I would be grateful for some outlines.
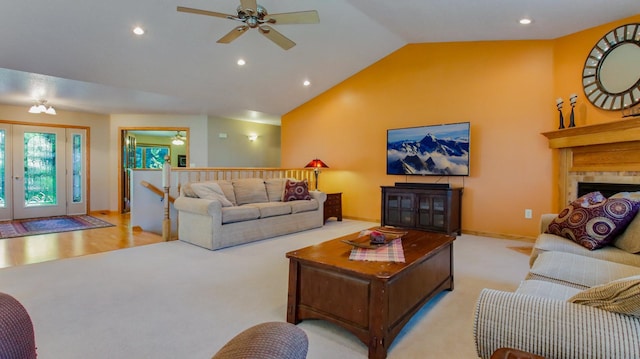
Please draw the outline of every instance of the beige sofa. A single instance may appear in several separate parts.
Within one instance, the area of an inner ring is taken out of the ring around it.
[[[544,232],[555,215],[543,215],[541,219],[541,232],[535,243],[530,260],[530,272],[515,292],[509,292],[487,289],[482,290],[476,305],[473,332],[479,357],[488,359],[495,350],[502,347],[514,348],[549,358],[640,358],[640,319],[638,315],[640,278],[640,254],[630,253],[613,245],[591,251],[568,239]],[[637,231],[640,219],[637,215],[626,231]],[[625,232],[621,237],[626,234],[637,240],[635,233]]]
[[[268,179],[248,178],[229,181],[202,182],[188,183],[181,187],[179,196],[173,204],[178,212],[178,230],[179,240],[214,250],[277,236],[323,226],[323,206],[327,194],[317,191],[308,191],[309,199],[283,200],[287,179]]]

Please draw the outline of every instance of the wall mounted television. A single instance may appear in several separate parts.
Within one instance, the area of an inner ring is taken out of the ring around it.
[[[448,176],[469,176],[470,122],[448,124],[430,125],[417,127],[393,129],[387,130],[387,175]]]

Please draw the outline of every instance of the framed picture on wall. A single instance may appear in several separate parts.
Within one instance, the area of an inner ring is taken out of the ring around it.
[[[178,163],[178,167],[186,167],[186,155],[177,155]]]

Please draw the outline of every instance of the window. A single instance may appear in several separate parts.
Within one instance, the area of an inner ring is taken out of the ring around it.
[[[135,168],[140,168],[157,169],[162,168],[164,161],[164,156],[170,156],[170,147],[164,145],[142,144],[138,144],[136,148]]]

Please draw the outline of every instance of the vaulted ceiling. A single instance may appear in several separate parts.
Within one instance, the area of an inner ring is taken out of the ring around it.
[[[640,0],[446,0],[264,0],[258,2],[272,14],[317,9],[320,19],[320,24],[273,25],[277,30],[298,44],[285,52],[253,28],[228,45],[215,42],[239,23],[228,19],[176,12],[177,5],[236,15],[239,0],[85,0],[24,0],[3,2],[0,16],[0,103],[29,106],[37,99],[45,99],[58,109],[96,113],[197,114],[278,123],[280,116],[302,104],[408,43],[493,40],[552,39],[605,23],[640,13]],[[521,17],[529,17],[534,21],[526,27],[517,23]],[[146,30],[143,36],[134,35],[132,31],[136,25]],[[243,67],[236,64],[240,57],[247,62]],[[311,81],[309,87],[302,86],[305,80]]]

